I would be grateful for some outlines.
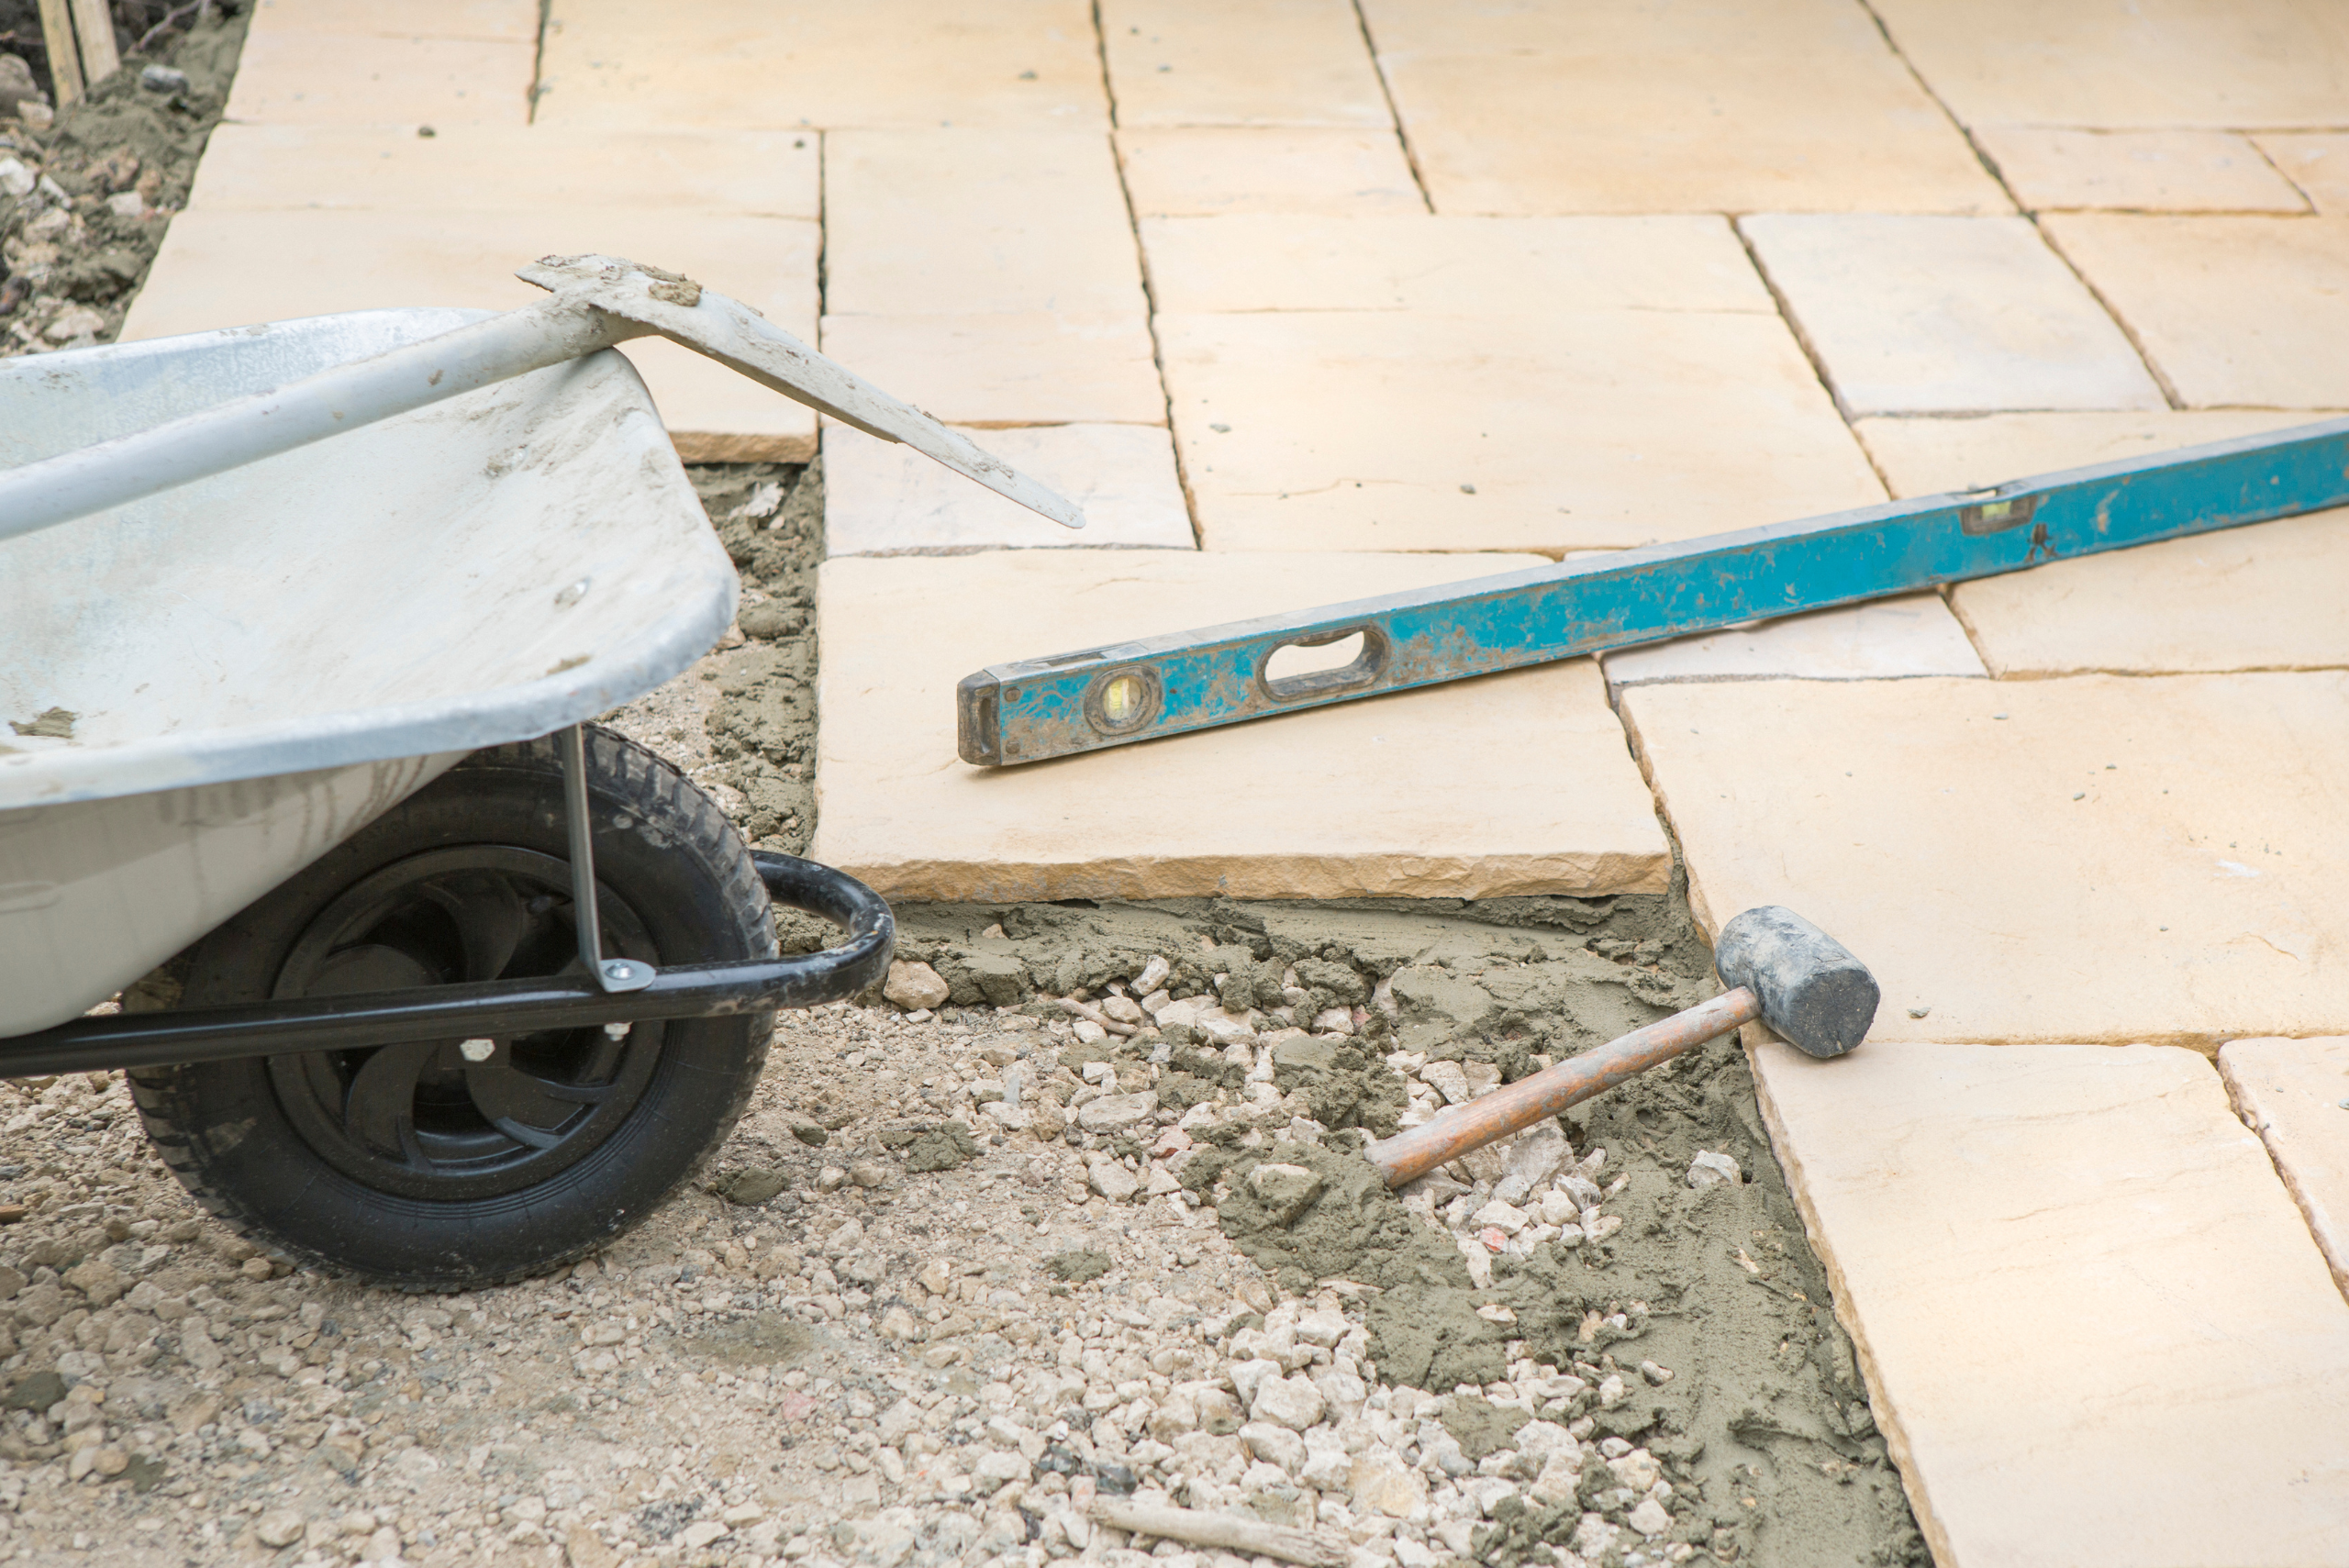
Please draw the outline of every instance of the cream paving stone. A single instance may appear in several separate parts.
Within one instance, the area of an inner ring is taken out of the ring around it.
[[[461,125],[525,125],[529,118],[536,50],[526,40],[318,33],[256,28],[245,41],[224,115],[239,123],[414,128]]]
[[[1974,127],[1973,135],[2025,209],[2114,209],[2152,211],[2302,213],[2309,203],[2246,137],[2220,131],[2101,131],[2032,126]]]
[[[1133,209],[1140,216],[1204,216],[1264,212],[1368,216],[1423,213],[1428,209],[1392,128],[1179,127],[1119,129],[1115,139]]]
[[[421,36],[518,41],[536,47],[541,24],[539,0],[406,0],[389,6],[369,0],[257,0],[250,30],[257,33],[308,32],[332,35],[400,37]]]
[[[560,131],[519,125],[439,126],[433,138],[420,138],[406,128],[223,124],[212,133],[196,173],[188,206],[207,210],[339,207],[437,212],[499,210],[516,206],[661,208],[815,220],[820,217],[820,138],[807,132],[655,132]]]
[[[1352,0],[1104,0],[1098,14],[1110,84],[1119,126],[1339,126],[1392,128],[1392,117]]]
[[[1084,315],[1031,311],[973,316],[830,316],[823,321],[823,350],[873,382],[950,423],[979,427],[1072,423],[1165,424],[1167,415],[1146,317],[1138,312]]]
[[[2231,1041],[2220,1050],[2219,1066],[2239,1115],[2258,1133],[2325,1255],[2337,1286],[2349,1295],[2349,1036],[2302,1040],[2262,1039]]]
[[[1773,315],[1621,309],[1516,317],[1363,311],[1161,316],[1156,325],[1179,450],[1204,548],[1212,550],[1337,550],[1569,551],[1680,539],[1880,502],[1883,491],[1780,319]]]
[[[2030,571],[1955,585],[1951,599],[1994,674],[2031,677],[2102,670],[2139,673],[2349,666],[2349,619],[2340,609],[2349,592],[2349,511],[2330,511],[2041,565]],[[2312,416],[2302,411],[2231,410],[2012,415],[1973,419],[1865,420],[1858,430],[1898,495],[1919,495],[1967,488],[2309,424]]]
[[[1776,315],[1776,306],[1727,220],[1712,216],[1556,217],[1344,217],[1249,214],[1218,217],[1144,218],[1139,228],[1157,309],[1164,313],[1409,309],[1538,317],[1569,310],[1620,308],[1692,313],[1733,312]]]
[[[956,761],[953,692],[960,677],[990,664],[1535,563],[1523,556],[1474,563],[1439,557],[1373,554],[1222,557],[1181,551],[1023,550],[948,558],[834,558],[821,567],[819,827],[809,853],[896,899],[1408,896],[1664,891],[1672,862],[1649,795],[1626,753],[1596,664],[1580,660],[1015,768],[982,771]]]
[[[1851,1056],[1820,1062],[1765,1038],[1751,1048],[1764,1117],[1873,1393],[1873,1406],[1935,1561],[1945,1566],[2056,1563],[2076,1568],[2292,1568],[2341,1562],[2349,1529],[2349,1312],[2260,1146],[2233,1117],[2211,1063],[2188,1051],[2144,1045],[1865,1043]]]
[[[927,315],[1011,312],[1137,313],[1144,309],[1135,241],[1108,138],[1097,133],[952,130],[916,131],[869,130],[836,133],[825,138],[826,306],[834,315]]]
[[[1898,679],[1927,676],[1983,677],[1987,673],[1959,623],[1937,595],[1920,594],[1774,620],[1750,629],[1730,629],[1603,654],[1602,666],[1614,689],[1658,683],[1794,678],[1818,680]]]
[[[2349,406],[2349,217],[2165,217],[2116,214],[2057,214],[2042,220],[2048,235],[2117,312],[2188,407],[2243,406],[2318,408]]]
[[[1894,43],[1963,124],[2046,124],[2125,128],[2337,128],[2349,121],[2349,12],[2332,0],[2089,0],[2082,4],[2048,5],[2040,0],[1875,0]]]
[[[2349,1031],[2349,922],[2337,894],[2338,868],[2349,855],[2349,675],[2332,672],[2027,681],[1755,682],[1647,685],[1625,690],[1619,706],[1682,847],[1699,915],[1711,926],[1755,904],[1794,906],[1863,956],[1884,987],[1875,1040],[2181,1043],[2210,1052],[2230,1038]]]
[[[2226,441],[2336,417],[2306,410],[2244,409],[2164,410],[2055,411],[1952,417],[1880,417],[1857,420],[1854,427],[1896,496],[1907,497],[1977,488],[2065,470],[2139,458],[2178,448]]]
[[[1057,490],[1085,511],[1086,528],[1074,530],[1041,517],[908,449],[827,420],[823,432],[826,539],[829,555],[949,553],[1010,548],[1146,548],[1192,550],[1195,544],[1169,436],[1161,426],[1080,424],[969,431],[981,449]]]
[[[666,211],[572,208],[490,212],[188,210],[176,217],[124,326],[125,341],[264,321],[378,307],[434,306],[502,309],[530,304],[546,296],[513,276],[513,269],[546,253],[598,250],[682,271],[720,292],[756,306],[781,328],[814,340],[818,228],[807,221]],[[681,454],[690,461],[805,461],[815,453],[813,412],[674,342],[644,339],[622,350],[644,376]]]
[[[1474,0],[1367,0],[1364,11],[1409,144],[1438,212],[1511,214],[1707,211],[2008,212],[2011,206],[1957,130],[1887,47],[1866,9],[1855,0],[1699,0],[1670,6],[1609,0],[1570,6],[1495,6]]]
[[[1087,0],[997,0],[985,6],[941,5],[938,0],[859,0],[852,6],[807,0],[552,0],[543,51],[538,122],[553,128],[591,124],[634,129],[959,127],[1108,128],[1108,107],[1097,37]]]
[[[2334,217],[2349,216],[2349,132],[2322,132],[2299,134],[2285,133],[2255,136],[2252,139],[2288,178],[2309,197],[2318,213]]]
[[[2165,399],[2126,338],[2088,292],[2023,218],[1772,214],[1745,217],[1740,225],[1849,414],[1945,413],[2053,408],[2162,408]]]

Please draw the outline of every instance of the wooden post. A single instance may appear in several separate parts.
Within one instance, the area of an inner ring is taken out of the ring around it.
[[[79,48],[83,84],[91,87],[113,74],[119,67],[119,58],[112,20],[109,0],[71,0]]]
[[[61,112],[83,96],[83,83],[67,0],[39,0],[39,11],[47,51],[57,110]]]

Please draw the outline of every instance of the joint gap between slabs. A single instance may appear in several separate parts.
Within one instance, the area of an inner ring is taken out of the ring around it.
[[[1360,0],[1351,0],[1359,32],[1374,72],[1381,86],[1382,97],[1389,113],[1390,124],[1426,211],[1432,216],[1436,209],[1416,151],[1404,127],[1397,105]]]
[[[2014,211],[2028,215],[2030,209],[2022,203],[1996,163],[1966,126],[1902,50],[1873,0],[1859,0],[1890,54],[1900,63],[1920,92],[1930,99],[1968,147],[1987,177],[1998,187]]]
[[[2233,133],[2251,147],[2264,163],[2270,167],[2300,199],[2307,216],[2320,216],[2318,207],[2311,194],[2274,159],[2254,133],[2238,131]]]
[[[1729,217],[1731,228],[1755,273],[1774,301],[1778,316],[1793,336],[1822,390],[1826,393],[1859,451],[1875,474],[1888,499],[1893,494],[1893,486],[1854,427],[1859,415],[1848,405],[1790,302],[1770,272],[1738,217]]]
[[[2189,406],[2165,372],[2162,369],[2134,327],[2041,222],[2037,212],[2027,212],[2022,215],[2049,250],[2078,282],[2119,329],[2173,411],[2184,411]]]
[[[2028,222],[2052,254],[2070,272],[2119,329],[2172,410],[2185,410],[2187,404],[2132,327],[2112,303],[2041,224],[2039,210],[2024,205],[1976,138],[1903,51],[1872,0],[1860,0],[1891,53],[1898,60],[1920,90],[1937,106],[1973,152],[1987,175],[1998,185],[2016,212]]]
[[[534,43],[532,80],[529,91],[526,106],[526,127],[535,125],[537,109],[544,89],[543,67],[546,39],[551,21],[552,0],[538,0],[538,25]]]
[[[1147,250],[1141,241],[1138,213],[1119,135],[1118,102],[1107,57],[1106,28],[1099,0],[1094,0],[1088,11],[1095,29],[1097,54],[1105,97],[1109,110],[1108,143],[1129,222],[1129,232],[1144,295],[1146,326],[1152,344],[1153,371],[1158,377],[1164,417],[1156,428],[1165,428],[1195,550],[1204,549],[1204,534],[1199,510],[1181,441],[1176,437],[1163,346],[1157,328],[1159,312]]]

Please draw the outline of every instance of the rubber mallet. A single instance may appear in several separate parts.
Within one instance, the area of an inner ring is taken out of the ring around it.
[[[1365,1153],[1390,1188],[1401,1185],[1461,1155],[1551,1118],[1646,1069],[1758,1018],[1785,1040],[1813,1057],[1829,1058],[1849,1052],[1864,1040],[1879,1002],[1879,986],[1865,966],[1843,946],[1796,914],[1780,906],[1759,906],[1728,921],[1716,946],[1716,970],[1727,991],[1717,997],[1449,1109],[1423,1124],[1371,1146]]]

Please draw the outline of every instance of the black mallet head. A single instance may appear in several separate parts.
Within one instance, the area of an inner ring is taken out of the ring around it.
[[[1763,1021],[1782,1038],[1813,1057],[1826,1058],[1846,1053],[1861,1043],[1872,1023],[1880,999],[1879,986],[1865,965],[1848,950],[1805,919],[1782,906],[1759,906],[1743,911],[1727,923],[1716,946],[1716,969],[1725,987],[1750,987],[1760,1000]]]

